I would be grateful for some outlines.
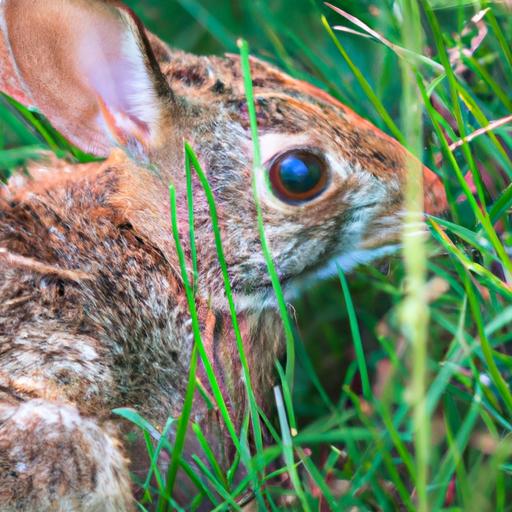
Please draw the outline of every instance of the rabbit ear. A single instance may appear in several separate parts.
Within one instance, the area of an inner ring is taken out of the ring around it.
[[[112,0],[4,0],[0,5],[0,25],[4,38],[4,47],[0,41],[0,87],[20,101],[37,107],[63,135],[82,149],[100,156],[106,156],[115,145],[125,146],[132,152],[144,154],[161,140],[165,121],[173,112],[173,95],[157,64],[142,25],[129,9]]]

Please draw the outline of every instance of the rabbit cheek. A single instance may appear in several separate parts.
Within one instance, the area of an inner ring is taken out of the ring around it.
[[[287,205],[285,209],[273,210],[268,204],[265,213],[273,227],[268,236],[279,274],[285,285],[286,298],[292,299],[314,282],[336,274],[338,265],[345,270],[350,270],[359,263],[364,263],[394,251],[400,232],[400,224],[392,212],[400,209],[401,201],[397,200],[395,204],[386,200],[392,195],[387,186],[370,174],[353,169],[343,179],[335,173],[333,186],[319,198],[303,205]],[[342,162],[332,161],[332,167],[343,167]],[[370,239],[374,245],[364,246]],[[276,210],[280,215],[276,221]]]

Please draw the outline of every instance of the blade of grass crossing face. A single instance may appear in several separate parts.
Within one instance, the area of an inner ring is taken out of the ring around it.
[[[441,144],[441,148],[444,155],[450,163],[455,173],[458,183],[477,218],[481,217],[479,206],[476,200],[473,196],[472,192],[458,163],[453,153],[450,149],[444,131],[445,127],[441,125],[439,113],[433,107],[422,78],[417,72],[416,77],[417,84],[423,100],[423,103],[426,109],[437,136]],[[455,220],[459,219],[459,214],[454,200],[450,200],[448,204],[452,215]]]
[[[211,395],[207,390],[198,377],[196,377],[196,386],[209,411],[213,410],[214,408],[214,399]]]
[[[259,454],[263,449],[263,439],[256,401],[252,385],[250,370],[246,355],[237,317],[235,304],[233,296],[223,249],[214,195],[206,176],[195,153],[189,143],[185,142],[185,150],[191,166],[195,171],[202,187],[208,203],[210,216],[215,242],[218,262],[221,268],[225,293],[228,301],[231,319],[237,345],[238,352],[242,368],[244,384],[247,394],[256,450]],[[259,501],[262,499],[258,487],[258,480],[255,474],[254,479],[255,491]],[[248,457],[243,457],[245,464],[249,463]],[[192,171],[189,165],[187,172]],[[237,440],[239,448],[242,444]]]
[[[241,459],[240,452],[236,453],[233,461],[230,467],[226,472],[226,476],[230,486],[231,486],[236,475],[236,473],[240,465]],[[240,430],[240,439],[244,440],[248,438],[248,433],[250,420],[249,413],[245,413]]]
[[[197,354],[197,345],[195,342],[191,354],[188,381],[183,405],[176,433],[174,447],[171,457],[171,462],[167,473],[166,488],[167,494],[172,495],[181,457],[185,442],[196,386]],[[190,293],[193,297],[195,293],[197,277],[197,264],[194,229],[193,198],[192,183],[190,177],[190,161],[186,156],[185,161],[187,172],[187,195],[189,215],[190,243],[194,270],[193,279],[194,290],[189,290],[190,286],[187,276],[187,271],[184,265],[181,270],[188,298]],[[175,189],[171,185],[170,190],[171,220],[173,235],[175,241],[176,247],[181,246],[179,235],[177,214]],[[198,325],[195,325],[193,320],[194,342],[200,334],[198,330]],[[159,499],[157,510],[159,512],[166,509],[164,502]],[[191,305],[189,302],[189,309]]]
[[[235,428],[229,415],[229,413],[212,367],[202,340],[201,336],[198,316],[192,289],[189,282],[184,252],[179,236],[175,188],[172,184],[169,189],[172,230],[186,294],[190,315],[191,315],[195,346],[197,347],[218,406],[234,445],[237,449],[241,449]],[[171,496],[178,468],[179,459],[173,458],[169,467],[166,489]],[[183,415],[180,421],[185,431],[185,420],[188,422],[191,410],[191,403],[188,404],[188,418]],[[195,386],[195,375],[191,386]],[[187,387],[187,394],[191,388]],[[184,447],[177,446],[179,449]]]
[[[255,437],[255,440],[258,451],[262,449],[262,433],[259,425],[255,399],[251,380],[250,371],[240,330],[237,317],[235,304],[233,296],[223,248],[214,196],[205,174],[194,151],[189,143],[185,143],[185,150],[188,158],[198,177],[206,197],[210,212],[210,216],[215,240],[218,262],[221,268],[226,296],[229,306],[231,318],[243,371],[245,384],[248,395]]]
[[[189,239],[191,256],[193,271],[193,285],[194,295],[197,291],[198,268],[197,263],[197,253],[195,240],[194,211],[194,205],[193,186],[191,168],[191,160],[185,143],[184,142],[185,165],[187,189],[187,202],[189,217],[188,221],[189,223]]]
[[[266,238],[262,211],[258,196],[256,185],[256,179],[257,173],[263,172],[261,161],[261,153],[260,148],[256,113],[250,67],[249,50],[247,42],[239,39],[238,44],[240,50],[242,70],[244,81],[244,85],[250,121],[252,139],[253,155],[253,193],[256,205],[259,235],[263,253],[278,305],[283,324],[286,343],[286,354],[287,358],[286,367],[286,376],[290,390],[293,390],[295,362],[295,352],[293,331],[286,304],[281,287],[278,276]]]

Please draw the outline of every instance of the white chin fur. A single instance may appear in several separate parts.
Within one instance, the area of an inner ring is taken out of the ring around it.
[[[331,259],[325,266],[283,284],[283,291],[286,302],[290,302],[296,299],[306,290],[314,284],[337,275],[339,267],[344,272],[349,272],[359,265],[368,263],[372,261],[398,252],[400,248],[400,244],[395,244],[373,249],[366,250],[362,249],[358,249]],[[236,294],[235,299],[238,311],[249,310],[257,311],[268,308],[273,308],[277,307],[277,301],[273,290],[270,286],[268,289],[251,294]]]

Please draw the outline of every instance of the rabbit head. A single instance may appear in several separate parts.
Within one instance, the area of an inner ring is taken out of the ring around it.
[[[12,67],[0,75],[0,85],[17,100],[37,106],[66,137],[81,148],[96,155],[109,157],[104,165],[118,169],[119,180],[117,191],[111,200],[140,233],[163,251],[171,265],[176,265],[169,217],[168,184],[176,186],[181,234],[185,246],[188,232],[183,141],[187,139],[195,150],[215,195],[221,233],[233,288],[240,309],[259,309],[272,301],[272,289],[261,247],[252,184],[254,175],[265,226],[266,237],[287,296],[292,297],[306,279],[328,276],[338,265],[345,270],[396,250],[400,240],[408,162],[414,160],[400,144],[323,91],[286,75],[263,61],[252,59],[251,64],[263,166],[253,172],[253,147],[239,57],[199,57],[172,50],[144,29],[133,13],[116,1],[82,0],[4,0],[0,20],[5,41],[1,49]],[[225,306],[222,278],[217,259],[208,206],[200,185],[195,181],[195,225],[199,271],[198,283],[201,294],[219,307]],[[424,168],[425,208],[430,214],[444,209],[444,189],[434,173]]]

